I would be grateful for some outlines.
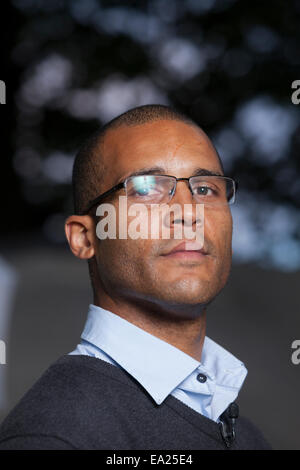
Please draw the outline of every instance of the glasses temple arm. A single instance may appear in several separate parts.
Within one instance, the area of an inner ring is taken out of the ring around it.
[[[91,208],[100,202],[105,198],[116,191],[124,187],[124,182],[121,182],[110,189],[89,202],[88,207],[86,212],[89,212]]]

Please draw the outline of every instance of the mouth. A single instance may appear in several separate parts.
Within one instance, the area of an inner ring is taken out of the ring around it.
[[[207,255],[207,253],[203,246],[199,242],[193,241],[184,241],[172,249],[168,252],[162,255],[163,256],[168,259],[194,260],[198,260],[199,261],[204,260]]]

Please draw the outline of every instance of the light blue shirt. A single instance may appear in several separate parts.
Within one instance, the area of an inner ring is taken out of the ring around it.
[[[162,403],[166,398],[170,394],[191,408],[205,416],[217,422],[219,417],[232,401],[236,399],[247,374],[247,370],[243,363],[222,347],[206,336],[204,342],[200,362],[177,348],[136,326],[130,322],[111,312],[90,304],[87,319],[81,338],[81,342],[70,355],[88,355],[104,360],[115,366],[123,368],[140,383],[158,405]],[[207,378],[205,382],[200,382],[197,378],[199,373],[204,374]]]

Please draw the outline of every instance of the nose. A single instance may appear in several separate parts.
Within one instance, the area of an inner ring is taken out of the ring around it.
[[[165,219],[165,223],[173,232],[178,228],[183,229],[187,233],[196,230],[203,225],[203,210],[197,209],[197,205],[190,188],[188,180],[181,180],[177,182],[175,193],[169,204],[170,212],[169,216]]]
[[[171,203],[176,204],[176,203],[181,204],[192,204],[194,201],[193,195],[191,190],[189,184],[188,180],[182,179],[178,179],[176,185],[175,193],[172,198]]]

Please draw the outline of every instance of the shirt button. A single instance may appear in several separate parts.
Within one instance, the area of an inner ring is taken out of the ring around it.
[[[205,383],[207,379],[206,375],[205,375],[201,373],[200,372],[197,376],[197,380],[202,383]]]

